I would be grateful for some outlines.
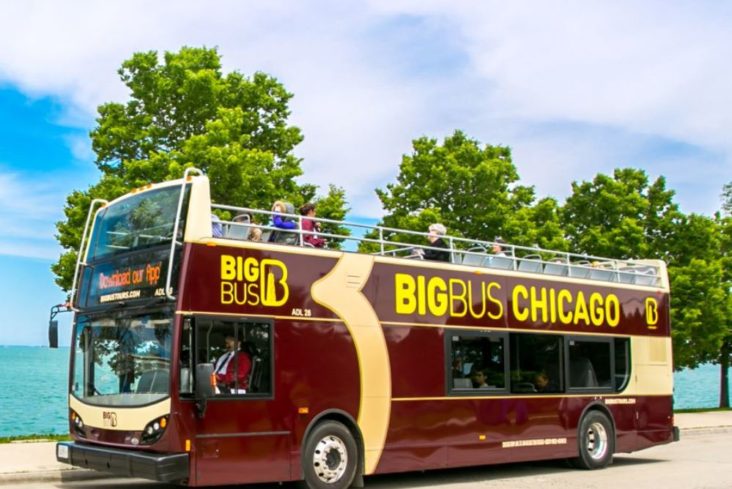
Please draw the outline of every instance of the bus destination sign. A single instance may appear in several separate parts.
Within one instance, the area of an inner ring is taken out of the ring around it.
[[[154,252],[138,253],[125,257],[117,257],[110,261],[97,263],[84,269],[80,299],[81,307],[92,307],[119,302],[165,296],[165,278],[167,273],[169,249]]]

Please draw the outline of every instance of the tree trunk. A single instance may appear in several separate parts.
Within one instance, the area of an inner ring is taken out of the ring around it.
[[[732,353],[732,338],[727,338],[723,343],[720,354],[720,401],[719,408],[730,408],[729,391],[729,375],[728,375],[730,363],[730,357]]]

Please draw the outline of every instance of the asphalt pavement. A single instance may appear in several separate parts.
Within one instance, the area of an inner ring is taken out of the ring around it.
[[[107,476],[106,474],[73,467],[56,461],[55,452],[56,442],[38,441],[32,442],[17,442],[5,444],[0,444],[0,485],[16,485],[22,483],[64,481],[68,482],[88,480]],[[681,430],[681,437],[700,433],[720,431],[732,431],[732,411],[714,411],[710,412],[675,414],[675,423]]]

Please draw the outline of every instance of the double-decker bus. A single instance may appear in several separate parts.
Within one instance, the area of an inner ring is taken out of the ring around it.
[[[672,369],[668,281],[664,262],[615,260],[503,244],[500,251],[487,242],[445,236],[449,261],[429,261],[414,250],[431,247],[426,234],[341,222],[339,228],[359,228],[352,235],[320,234],[331,242],[331,249],[307,246],[302,225],[285,230],[269,225],[273,212],[211,204],[208,178],[190,168],[182,180],[150,185],[110,202],[95,203],[90,208],[74,280],[68,418],[73,441],[57,444],[57,460],[73,465],[116,474],[195,486],[304,480],[310,489],[363,487],[367,475],[545,459],[567,459],[583,469],[607,467],[616,452],[630,452],[679,439],[672,412]],[[367,242],[358,253],[350,243]]]

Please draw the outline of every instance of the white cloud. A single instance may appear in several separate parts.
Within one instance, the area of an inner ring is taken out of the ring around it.
[[[53,223],[61,217],[63,198],[61,185],[55,186],[47,181],[27,180],[17,174],[7,173],[0,173],[0,233],[0,254],[47,259],[57,259],[60,253],[60,248],[53,238],[55,231]]]
[[[732,87],[730,6],[716,3],[687,4],[660,2],[463,2],[382,0],[362,3],[320,2],[159,1],[56,2],[48,1],[8,2],[0,19],[0,43],[14,48],[0,51],[0,77],[31,93],[53,94],[68,102],[72,119],[89,125],[98,103],[126,96],[115,72],[122,61],[138,50],[176,50],[183,45],[219,46],[225,68],[250,73],[258,69],[274,74],[294,93],[292,121],[303,129],[306,139],[296,152],[304,158],[305,180],[323,184],[331,182],[345,187],[357,215],[377,215],[379,206],[372,189],[394,178],[401,154],[409,152],[411,140],[424,134],[441,137],[460,127],[485,143],[512,145],[521,174],[543,194],[561,195],[571,181],[622,165],[644,167],[653,175],[668,174],[687,210],[713,212],[719,187],[732,178],[732,145],[726,133],[732,122]],[[661,139],[697,147],[706,159],[700,164],[698,154],[648,156],[648,145]],[[88,147],[73,141],[75,155],[88,157]],[[678,171],[693,164],[707,173]],[[536,134],[532,128],[553,126],[554,130]]]

